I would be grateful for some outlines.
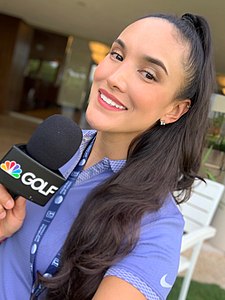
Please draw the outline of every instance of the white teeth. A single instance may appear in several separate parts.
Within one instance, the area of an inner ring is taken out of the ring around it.
[[[105,96],[106,95],[100,94],[101,99],[109,105],[117,108],[122,110],[126,110],[127,109],[123,106],[117,104],[110,99]]]

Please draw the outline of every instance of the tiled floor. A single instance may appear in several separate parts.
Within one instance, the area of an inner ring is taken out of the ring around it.
[[[26,143],[29,139],[32,133],[40,122],[40,119],[32,119],[32,118],[25,120],[21,119],[19,114],[15,117],[6,115],[0,115],[0,159],[8,151],[13,144],[22,143]],[[225,252],[217,249],[213,247],[208,243],[203,246],[194,274],[193,279],[203,282],[211,283],[215,283],[219,285],[225,289]]]

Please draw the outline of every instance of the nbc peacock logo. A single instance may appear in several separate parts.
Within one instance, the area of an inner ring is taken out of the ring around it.
[[[7,161],[9,160],[5,161],[5,162],[1,164],[0,168],[7,173],[16,179],[19,179],[21,175],[22,171],[20,164],[18,164],[14,161]]]

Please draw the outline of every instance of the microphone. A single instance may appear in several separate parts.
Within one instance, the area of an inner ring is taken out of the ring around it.
[[[14,145],[2,159],[0,162],[0,181],[9,191],[13,195],[20,195],[33,202],[42,206],[46,204],[53,195],[62,185],[66,180],[60,173],[58,169],[71,159],[78,149],[82,140],[82,132],[79,126],[72,120],[64,116],[55,114],[49,117],[42,122],[35,130],[27,144],[20,144]]]

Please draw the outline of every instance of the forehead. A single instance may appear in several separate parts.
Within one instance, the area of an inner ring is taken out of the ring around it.
[[[142,45],[146,44],[148,46],[152,44],[167,47],[181,48],[181,52],[185,49],[182,41],[178,33],[178,29],[171,23],[165,19],[158,18],[154,17],[146,17],[148,18],[141,19],[131,24],[125,28],[122,32],[119,37],[125,37],[123,38],[133,39],[138,45]]]
[[[132,38],[136,40],[141,40],[143,39],[147,42],[152,42],[153,40],[157,41],[158,40],[160,42],[162,38],[166,38],[166,40],[176,44],[177,43],[181,44],[180,43],[178,37],[178,32],[175,26],[171,23],[165,19],[153,17],[147,17],[142,19],[141,19],[131,24],[124,29],[120,35],[121,36],[119,37],[132,35]]]
[[[183,70],[183,63],[185,54],[187,49],[186,45],[179,36],[178,31],[174,25],[164,19],[153,17],[148,17],[137,21],[125,28],[119,37],[125,44],[129,48],[135,51],[140,54],[153,56],[164,61],[165,65],[167,63],[169,70],[172,65],[180,66]]]

